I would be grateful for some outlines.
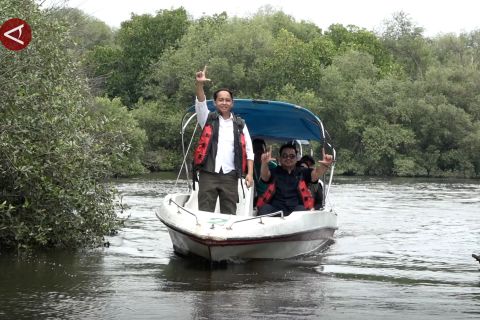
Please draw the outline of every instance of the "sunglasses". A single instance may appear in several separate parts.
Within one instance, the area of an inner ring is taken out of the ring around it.
[[[296,154],[283,154],[280,156],[284,159],[294,159],[296,158]]]

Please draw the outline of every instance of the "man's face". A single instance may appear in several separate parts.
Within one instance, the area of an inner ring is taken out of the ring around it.
[[[215,101],[215,103],[216,107],[221,114],[224,114],[230,112],[233,106],[233,101],[229,92],[227,91],[221,91],[217,93],[217,97]]]
[[[295,166],[297,159],[295,149],[291,148],[285,148],[282,151],[281,155],[280,153],[280,163],[282,167],[287,168],[291,168]]]

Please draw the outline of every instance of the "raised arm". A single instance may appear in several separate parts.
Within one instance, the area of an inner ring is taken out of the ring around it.
[[[268,182],[271,176],[271,173],[268,165],[271,160],[273,160],[271,156],[271,146],[270,146],[268,151],[262,154],[261,159],[261,178],[264,182]]]
[[[208,115],[209,111],[206,102],[206,98],[204,90],[204,86],[205,82],[210,81],[210,79],[206,78],[206,72],[207,66],[205,66],[203,70],[196,73],[196,77],[195,88],[196,98],[195,109],[197,116],[197,120],[201,127],[205,125]]]
[[[202,102],[206,100],[206,97],[204,91],[204,83],[208,81],[210,81],[210,79],[206,78],[207,67],[206,64],[204,68],[202,71],[198,71],[196,74],[196,86],[195,93],[196,91],[196,96],[199,102]]]
[[[330,167],[333,162],[333,156],[329,154],[325,154],[325,151],[323,147],[322,150],[322,159],[317,162],[318,163],[315,167],[311,174],[311,178],[312,182],[318,181],[318,180]]]

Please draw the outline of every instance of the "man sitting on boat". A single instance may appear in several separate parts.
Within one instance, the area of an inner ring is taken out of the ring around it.
[[[270,171],[268,164],[271,159],[271,151],[266,152],[262,155],[261,178],[264,182],[268,184],[268,188],[261,197],[257,200],[258,215],[263,215],[279,211],[283,211],[284,215],[288,215],[294,211],[313,210],[315,206],[314,199],[308,187],[308,184],[315,182],[328,170],[333,161],[333,157],[323,151],[323,159],[318,162],[314,169],[301,167],[296,167],[297,159],[297,151],[295,145],[289,143],[281,146],[280,151],[279,166]]]

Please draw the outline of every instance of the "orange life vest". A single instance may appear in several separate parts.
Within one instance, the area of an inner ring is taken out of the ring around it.
[[[304,180],[300,180],[298,184],[298,189],[303,202],[304,206],[307,210],[314,208],[314,199],[309,188]]]
[[[246,143],[245,136],[243,132],[243,130],[240,134],[240,140],[242,151],[242,170],[243,174],[247,174],[248,173],[247,164],[247,160]]]
[[[308,210],[314,208],[314,199],[305,181],[303,180],[299,180],[297,188],[301,197],[303,205]],[[276,185],[275,187],[275,182],[271,182],[268,186],[265,192],[258,198],[257,203],[257,208],[261,208],[265,204],[270,202],[273,197],[275,193]]]
[[[209,149],[209,145],[210,145],[213,132],[213,128],[211,124],[206,124],[203,130],[200,138],[197,147],[194,152],[194,157],[193,161],[195,166],[198,166],[204,163],[206,157]]]
[[[217,146],[211,146],[212,141],[218,141],[218,116],[214,112],[210,113],[206,123],[203,129],[198,143],[193,155],[194,170],[204,166],[211,151],[210,149]],[[234,148],[235,148],[235,166],[239,177],[248,173],[247,164],[246,139],[242,129],[245,125],[244,120],[237,116],[234,116],[235,125],[238,129],[237,135],[234,139],[238,141]],[[217,121],[214,126],[213,121]],[[215,133],[217,135],[214,140]],[[240,150],[237,149],[239,145]],[[238,168],[236,167],[238,162]]]
[[[276,187],[274,182],[272,183],[270,183],[267,188],[262,195],[259,196],[256,204],[257,208],[261,208],[263,205],[267,203],[272,199],[275,192]]]

